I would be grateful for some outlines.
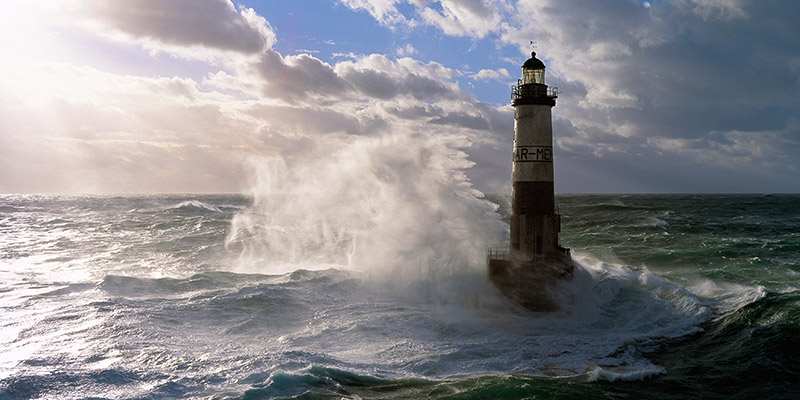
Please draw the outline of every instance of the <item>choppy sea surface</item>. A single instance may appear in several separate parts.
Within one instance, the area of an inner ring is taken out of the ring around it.
[[[344,199],[336,208],[312,207],[286,194],[264,198],[240,195],[96,196],[0,195],[0,399],[100,398],[119,399],[176,398],[250,399],[275,398],[330,399],[394,399],[649,398],[790,399],[800,395],[800,195],[566,195],[556,198],[562,217],[562,242],[580,265],[562,312],[536,313],[517,307],[487,283],[484,258],[487,247],[503,241],[508,200],[500,195],[464,200],[462,194],[425,207],[402,198],[390,209],[363,196]]]

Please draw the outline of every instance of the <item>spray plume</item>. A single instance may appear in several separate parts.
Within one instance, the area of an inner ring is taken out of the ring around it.
[[[317,151],[315,156],[289,162],[284,159],[254,162],[257,177],[252,188],[253,206],[235,216],[227,242],[228,248],[240,250],[239,264],[244,268],[260,272],[279,273],[299,269],[338,267],[362,271],[371,277],[399,283],[430,279],[437,280],[454,274],[485,273],[485,251],[488,246],[501,240],[507,228],[495,212],[497,205],[483,199],[483,194],[473,188],[465,173],[472,163],[464,152],[457,149],[458,141],[451,137],[394,136],[360,137],[332,153]]]

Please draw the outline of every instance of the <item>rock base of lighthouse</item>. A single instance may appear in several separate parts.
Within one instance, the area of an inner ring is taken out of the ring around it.
[[[503,294],[531,311],[543,312],[558,311],[565,300],[564,284],[572,281],[575,267],[568,250],[564,249],[564,255],[560,253],[522,257],[512,254],[506,255],[502,258],[493,258],[491,253],[488,259],[488,267],[489,279]]]

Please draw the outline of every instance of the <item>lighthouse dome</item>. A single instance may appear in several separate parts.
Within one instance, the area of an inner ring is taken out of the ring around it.
[[[534,70],[539,70],[539,69],[543,70],[546,68],[543,62],[537,58],[536,59],[536,54],[537,53],[533,52],[531,54],[531,58],[525,61],[525,62],[522,66],[523,69]]]
[[[532,51],[530,59],[526,60],[522,67],[522,84],[538,84],[545,85],[545,66],[543,62],[536,57],[536,53]]]

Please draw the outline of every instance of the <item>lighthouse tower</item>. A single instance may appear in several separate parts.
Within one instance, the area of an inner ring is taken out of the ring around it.
[[[532,310],[545,311],[558,309],[556,287],[559,282],[571,278],[574,269],[568,250],[559,245],[560,217],[555,208],[554,193],[553,146],[551,111],[557,97],[557,89],[548,87],[545,82],[545,65],[534,53],[522,66],[522,77],[512,89],[511,103],[515,110],[512,175],[512,188],[509,251],[490,251],[488,262],[490,279],[504,293]]]
[[[510,251],[519,259],[532,260],[534,255],[563,254],[565,249],[559,247],[560,216],[555,212],[554,191],[553,149],[551,109],[554,105],[558,90],[548,87],[545,83],[545,65],[534,53],[522,66],[522,78],[512,90],[512,105],[515,110],[515,124],[513,153]]]

